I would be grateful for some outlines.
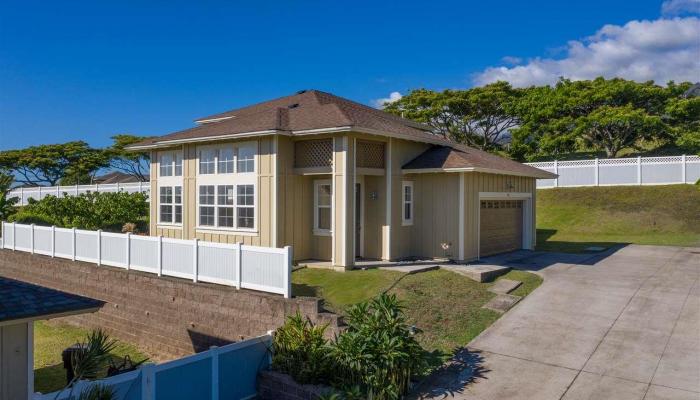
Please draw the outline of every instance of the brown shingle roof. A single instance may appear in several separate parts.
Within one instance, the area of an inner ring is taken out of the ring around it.
[[[403,166],[403,170],[419,170],[468,169],[485,172],[500,172],[508,174],[527,176],[544,179],[556,178],[556,175],[512,160],[501,157],[479,150],[465,146],[458,145],[453,148],[444,146],[434,146],[427,150],[423,153]]]
[[[266,131],[282,131],[289,132],[329,128],[346,127],[376,131],[386,134],[392,134],[417,140],[449,144],[448,140],[431,132],[431,127],[409,120],[322,91],[310,90],[292,95],[198,119],[201,125],[188,129],[163,136],[152,138],[139,143],[132,147],[146,146],[172,141],[181,141]]]

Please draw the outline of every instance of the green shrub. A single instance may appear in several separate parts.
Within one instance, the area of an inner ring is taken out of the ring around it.
[[[113,232],[120,232],[125,223],[134,223],[140,228],[145,228],[149,210],[148,197],[142,193],[128,193],[124,192],[112,193],[98,193],[91,192],[73,196],[60,197],[48,196],[38,201],[30,199],[29,204],[21,209],[12,219],[17,222],[55,225],[59,227],[93,230],[101,229]]]
[[[424,369],[426,365],[425,353],[416,340],[411,329],[408,325],[402,308],[395,295],[383,294],[367,302],[363,302],[349,308],[347,314],[348,329],[339,335],[330,344],[322,337],[326,327],[314,327],[312,323],[298,315],[288,318],[286,324],[276,332],[273,344],[273,369],[290,374],[298,383],[328,383],[341,390],[341,394],[329,394],[328,398],[351,400],[357,399],[378,400],[390,400],[399,399],[409,391],[412,377]]]
[[[273,343],[274,350],[272,362],[273,369],[289,374],[299,383],[320,383],[326,381],[329,371],[329,356],[328,342],[324,336],[327,325],[319,326],[314,326],[310,320],[304,318],[298,313],[294,316],[289,317],[284,325],[275,332]]]

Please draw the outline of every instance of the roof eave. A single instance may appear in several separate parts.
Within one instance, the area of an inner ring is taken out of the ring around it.
[[[277,130],[266,130],[262,131],[257,131],[219,135],[196,138],[179,139],[159,141],[152,144],[144,145],[134,145],[126,147],[127,150],[134,151],[146,150],[171,147],[179,144],[215,141],[227,140],[231,139],[275,135],[290,135],[289,131]]]
[[[0,326],[13,325],[19,324],[26,323],[38,320],[44,320],[75,315],[88,313],[92,313],[97,311],[104,305],[99,305],[94,307],[84,308],[77,309],[59,312],[30,316],[14,319],[0,321]]]
[[[529,177],[537,179],[553,179],[557,176],[553,174],[550,174],[554,176],[544,176],[544,174],[540,174],[511,171],[479,167],[463,167],[461,168],[412,168],[402,169],[402,174],[427,173],[434,173],[445,172],[449,173],[460,172],[476,172],[496,174],[503,175],[507,175]]]

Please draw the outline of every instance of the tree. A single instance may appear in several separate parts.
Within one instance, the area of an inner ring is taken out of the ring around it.
[[[144,140],[147,137],[142,137],[124,134],[112,136],[114,141],[113,145],[107,149],[110,159],[110,164],[111,168],[121,171],[142,181],[147,181],[148,179],[150,157],[148,152],[129,151],[125,149],[128,146]]]
[[[665,117],[668,123],[671,127],[673,138],[677,146],[686,151],[694,153],[700,153],[700,97],[679,98],[671,99],[667,105]]]
[[[10,215],[15,214],[15,206],[19,201],[19,197],[9,197],[9,193],[14,179],[11,175],[8,175],[0,173],[0,221],[6,221]]]
[[[497,82],[486,86],[463,90],[448,90],[438,93],[423,89],[413,91],[399,100],[386,106],[386,111],[425,123],[433,127],[436,132],[452,140],[487,150],[494,150],[500,148],[507,133],[520,122],[514,111],[514,107],[518,99],[522,94],[522,90],[512,88],[508,82]]]
[[[33,146],[19,150],[0,151],[0,170],[8,171],[19,177],[16,182],[37,186],[43,184],[54,186],[62,179],[68,177],[73,179],[77,183],[89,183],[89,181],[99,169],[108,165],[108,157],[103,150],[91,148],[85,141],[74,141],[61,144],[56,144]]]
[[[641,139],[647,139],[658,135],[664,132],[666,128],[660,117],[647,114],[644,110],[629,105],[618,107],[606,105],[598,108],[586,116],[579,119],[576,124],[575,132],[579,133],[584,140],[596,149],[604,149],[608,157],[615,157],[621,149],[632,146]]]

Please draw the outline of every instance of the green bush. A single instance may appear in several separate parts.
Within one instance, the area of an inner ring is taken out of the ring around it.
[[[326,327],[314,327],[312,323],[298,315],[289,318],[286,324],[276,332],[273,344],[273,369],[290,374],[298,383],[329,383],[343,392],[331,398],[349,399],[388,400],[399,399],[409,391],[412,377],[423,370],[426,366],[425,353],[416,340],[412,330],[408,325],[402,307],[395,295],[383,294],[367,302],[363,302],[349,308],[347,314],[348,328],[329,343],[322,337]]]
[[[318,383],[325,382],[328,377],[330,362],[328,344],[324,336],[327,325],[315,326],[309,320],[304,318],[298,313],[294,316],[289,317],[285,324],[275,332],[273,344],[275,350],[273,354],[272,365],[273,369],[289,374],[296,381],[303,384],[308,383]]]
[[[48,196],[38,201],[30,199],[29,204],[22,209],[9,219],[19,223],[34,223],[44,225],[55,225],[59,227],[93,230],[100,229],[113,232],[120,232],[125,223],[134,223],[140,228],[146,230],[149,207],[147,194],[139,193],[128,193],[124,192],[112,193],[98,193],[90,192],[74,196],[67,196],[59,198],[54,196]]]

